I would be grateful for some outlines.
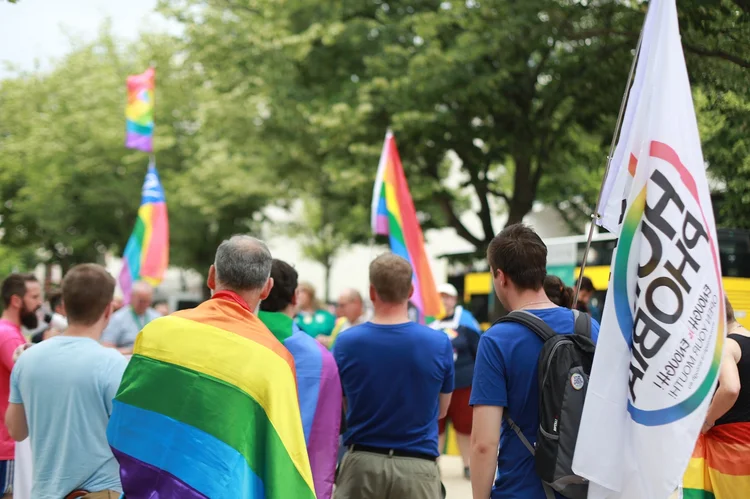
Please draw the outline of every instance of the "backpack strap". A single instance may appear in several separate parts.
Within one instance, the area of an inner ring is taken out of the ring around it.
[[[507,422],[510,427],[516,434],[520,440],[533,456],[535,456],[535,449],[534,447],[525,436],[519,426],[508,416],[504,412],[504,418]],[[546,499],[555,499],[555,494],[551,487],[547,483],[543,482],[542,483],[545,494]]]
[[[584,336],[590,339],[592,338],[591,333],[591,318],[589,314],[584,312],[583,313],[579,311],[574,309],[572,310],[574,317],[574,333]]]
[[[518,310],[509,313],[497,320],[495,324],[505,322],[513,322],[523,325],[532,331],[544,342],[556,336],[558,334],[552,329],[542,320],[535,315],[525,310]]]

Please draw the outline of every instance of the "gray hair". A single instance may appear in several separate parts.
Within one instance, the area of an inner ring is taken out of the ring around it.
[[[235,235],[221,243],[217,250],[215,260],[216,278],[217,282],[221,287],[237,291],[255,290],[262,288],[270,277],[272,265],[272,255],[264,242],[256,238],[245,235]]]

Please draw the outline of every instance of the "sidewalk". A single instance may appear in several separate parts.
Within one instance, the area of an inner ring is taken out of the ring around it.
[[[441,470],[442,481],[446,488],[447,494],[447,499],[471,499],[471,488],[470,481],[463,478],[463,465],[460,456],[452,456],[444,455],[440,457],[439,463]]]

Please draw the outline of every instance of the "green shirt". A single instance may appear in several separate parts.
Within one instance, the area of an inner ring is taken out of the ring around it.
[[[314,338],[319,335],[330,336],[334,328],[336,320],[332,314],[324,310],[318,310],[312,314],[302,313],[298,314],[295,321],[300,328],[309,335]]]

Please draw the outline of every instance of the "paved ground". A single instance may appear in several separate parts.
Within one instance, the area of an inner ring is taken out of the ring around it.
[[[460,457],[456,456],[441,456],[440,463],[442,480],[446,488],[447,494],[447,499],[471,499],[471,487],[470,482],[463,477],[463,465]]]

